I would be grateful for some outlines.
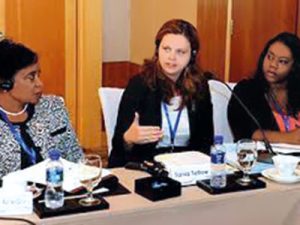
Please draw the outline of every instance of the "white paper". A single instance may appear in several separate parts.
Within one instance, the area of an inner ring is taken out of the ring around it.
[[[11,191],[8,189],[1,188],[3,189],[0,189],[0,214],[1,216],[14,215],[20,215],[31,214],[33,211],[33,197],[31,192],[26,191],[20,192],[22,191]]]
[[[173,166],[180,166],[193,165],[197,165],[201,164],[210,163],[210,158],[208,155],[195,151],[186,151],[188,152],[171,153],[161,154],[157,156],[155,156],[155,160],[159,162],[161,162],[168,165],[168,166],[172,165]]]
[[[281,153],[285,154],[298,153],[300,154],[300,145],[296,145],[283,143],[271,143],[272,148],[274,152]],[[257,149],[261,150],[265,150],[265,146],[263,142],[257,142]]]
[[[13,172],[5,176],[4,179],[8,176],[13,176],[15,180],[16,179],[21,179],[33,182],[42,184],[46,184],[46,165],[49,159],[47,159],[33,166],[26,168],[26,169]],[[65,191],[70,192],[82,186],[79,180],[79,164],[74,163],[66,160],[65,159],[61,159],[64,169],[64,175],[63,188]],[[106,169],[102,169],[102,177],[106,176],[110,174],[111,174],[110,170]]]

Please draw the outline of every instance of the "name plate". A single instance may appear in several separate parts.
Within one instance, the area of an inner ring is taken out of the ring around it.
[[[169,177],[180,182],[182,186],[196,184],[196,180],[210,179],[210,157],[202,153],[195,151],[185,151],[187,152],[172,153],[162,154],[155,156],[155,160],[165,165],[166,169],[169,173]]]
[[[182,186],[196,184],[196,181],[199,180],[209,179],[210,177],[210,164],[204,164],[200,165],[196,165],[176,166],[171,166],[166,168],[169,172],[169,177],[180,182]]]
[[[18,215],[31,214],[33,211],[33,196],[31,192],[25,191],[12,192],[7,189],[0,189],[0,215]]]

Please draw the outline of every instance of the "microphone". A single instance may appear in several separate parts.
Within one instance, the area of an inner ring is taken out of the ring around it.
[[[158,162],[153,162],[145,161],[141,163],[135,162],[128,162],[125,166],[126,169],[137,170],[143,171],[148,173],[155,177],[168,177],[168,173],[165,169],[165,166],[162,164]]]
[[[214,80],[221,83],[231,92],[232,96],[236,99],[239,104],[244,110],[247,114],[252,120],[255,124],[261,133],[263,138],[263,142],[267,151],[263,151],[258,154],[258,159],[256,159],[260,162],[269,163],[273,163],[272,158],[273,155],[276,155],[276,153],[274,152],[270,143],[266,136],[266,135],[263,129],[258,121],[251,112],[248,108],[243,102],[240,98],[227,83],[215,77],[212,73],[208,72],[205,72],[205,76],[210,80]]]

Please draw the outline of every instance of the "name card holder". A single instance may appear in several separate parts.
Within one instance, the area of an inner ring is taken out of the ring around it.
[[[20,215],[31,214],[33,211],[33,196],[31,192],[27,191],[11,191],[7,189],[0,189],[0,214],[1,216],[14,215]]]
[[[167,169],[169,173],[169,177],[180,182],[182,186],[192,185],[196,184],[197,179],[198,180],[202,180],[210,178],[210,164],[206,163],[202,165],[189,165],[181,166],[175,167],[177,166],[171,166],[167,168]]]

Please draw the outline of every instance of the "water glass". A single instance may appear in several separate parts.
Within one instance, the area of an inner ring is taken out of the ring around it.
[[[245,184],[249,184],[251,181],[249,174],[251,170],[251,169],[256,161],[257,157],[257,151],[256,142],[250,139],[242,139],[238,141],[237,146],[237,159],[241,169],[243,173],[243,177],[239,179],[238,178],[238,183],[245,185]]]
[[[79,176],[81,184],[86,188],[88,192],[87,197],[80,200],[79,203],[84,206],[88,206],[97,205],[101,203],[101,200],[93,196],[93,190],[98,184],[101,180],[102,170],[102,163],[100,155],[94,154],[85,154],[82,158],[79,163]]]

